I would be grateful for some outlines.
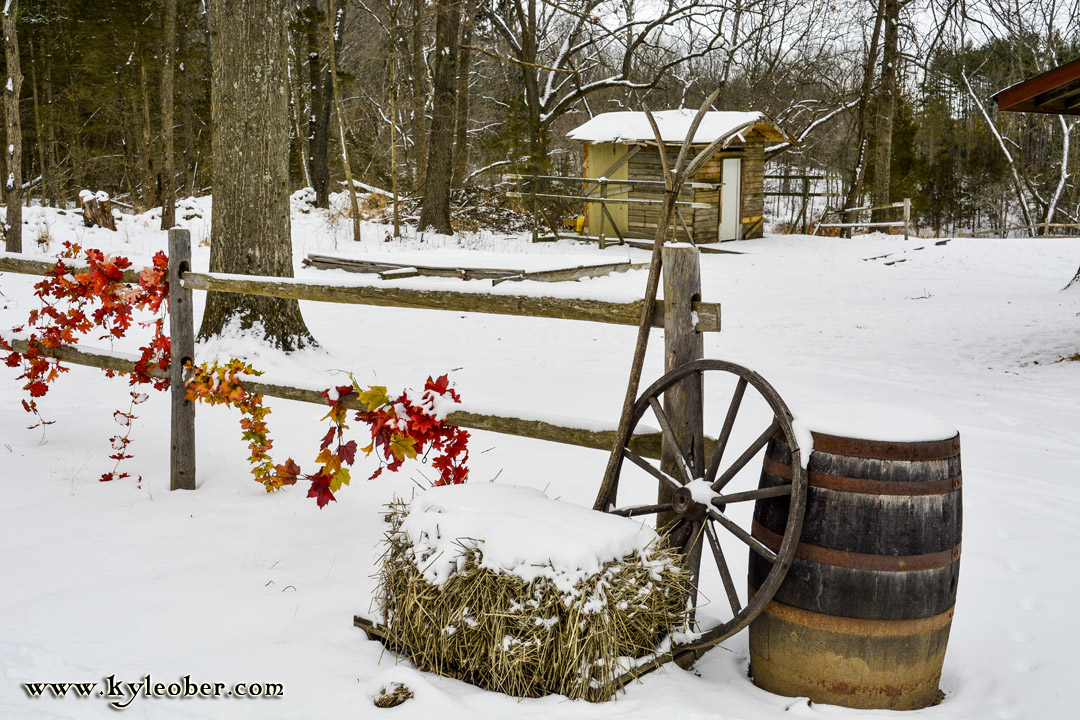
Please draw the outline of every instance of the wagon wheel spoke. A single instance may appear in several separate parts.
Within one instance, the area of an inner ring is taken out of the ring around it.
[[[734,462],[727,470],[711,484],[712,490],[719,492],[768,442],[781,428],[779,420],[774,416],[772,423]],[[711,469],[714,475],[716,470]]]
[[[631,506],[609,510],[609,513],[626,517],[633,517],[672,511],[673,507],[672,503],[659,503],[657,504]]]
[[[717,439],[705,478],[706,482],[712,486],[724,453],[748,383],[746,379],[740,377],[730,403],[720,435]]]
[[[708,508],[708,516],[723,526],[730,532],[737,537],[763,558],[771,564],[776,562],[777,558],[777,554],[758,540],[754,538],[736,523],[725,515],[714,508]]]
[[[755,490],[733,493],[725,495],[721,494],[716,496],[713,501],[714,504],[726,505],[732,503],[771,498],[776,497],[780,497],[792,494],[792,488],[790,484],[785,484],[771,487],[761,488]]]
[[[688,483],[694,479],[694,474],[680,446],[678,437],[674,431],[669,419],[656,397],[649,397],[649,403],[661,427],[663,433],[669,441],[670,446],[674,449],[677,456],[677,465],[683,477],[683,484]]]
[[[709,523],[702,519],[696,520],[688,519],[685,523],[686,539],[682,547],[682,552],[686,558],[687,568],[690,572],[692,580],[689,597],[690,607],[696,607],[701,577],[701,560],[702,536]]]
[[[728,566],[714,529],[711,523],[705,523],[705,531],[715,559],[727,596],[733,615],[737,615],[741,609],[741,604]]]
[[[650,474],[659,481],[663,485],[669,486],[672,490],[677,490],[683,486],[673,478],[643,458],[627,448],[623,448],[623,456]]]
[[[670,547],[685,551],[687,546],[692,524],[682,517],[678,517],[663,529],[667,537]]]

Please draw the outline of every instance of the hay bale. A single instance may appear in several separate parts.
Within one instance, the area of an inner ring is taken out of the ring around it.
[[[617,688],[616,679],[668,642],[672,633],[686,631],[689,576],[682,568],[681,559],[653,530],[635,521],[555,501],[534,490],[489,484],[434,487],[409,504],[392,503],[386,553],[381,567],[379,596],[390,643],[404,650],[418,667],[516,697],[535,697],[553,693],[595,701],[608,700]]]

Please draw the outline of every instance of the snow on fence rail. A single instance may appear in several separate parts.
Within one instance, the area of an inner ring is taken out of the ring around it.
[[[160,375],[171,377],[171,489],[195,489],[194,404],[186,399],[184,369],[196,363],[191,290],[219,291],[290,299],[486,313],[635,325],[639,323],[644,301],[617,303],[593,300],[312,283],[291,279],[190,272],[190,232],[176,227],[169,231],[170,331],[174,363]],[[680,301],[655,301],[651,326],[665,328],[665,356],[681,363],[701,356],[700,333],[720,331],[720,304],[692,300],[701,294],[698,254],[690,245],[664,249],[673,256],[665,265],[665,295],[680,294]],[[582,422],[573,418],[545,417],[524,417],[517,413],[460,409],[447,416],[447,423],[463,427],[610,451],[616,439],[616,424]],[[60,347],[47,353],[66,362],[129,373],[134,370],[135,357],[121,353]],[[247,380],[244,384],[250,391],[272,397],[324,405],[318,390]],[[11,254],[0,254],[0,272],[45,275],[56,265]],[[636,433],[629,444],[637,455],[659,460],[661,453],[661,433]],[[344,404],[351,409],[366,409],[358,399],[348,398]],[[125,271],[123,282],[138,282],[137,271]],[[15,350],[25,350],[27,342],[15,340]]]
[[[627,325],[638,325],[643,301],[621,303],[587,299],[418,289],[336,283],[313,283],[298,279],[184,271],[183,287],[193,290],[213,291],[311,301],[467,312],[587,321]],[[10,255],[0,257],[0,271],[40,275],[48,273],[56,264]],[[692,308],[697,318],[695,329],[699,332],[716,332],[720,330],[720,304],[696,301]],[[664,327],[665,303],[657,300],[654,306],[652,327]],[[138,271],[127,270],[123,277],[124,282],[138,283]]]

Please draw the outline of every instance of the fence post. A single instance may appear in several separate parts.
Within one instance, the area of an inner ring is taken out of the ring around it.
[[[678,243],[665,246],[662,251],[665,311],[664,316],[665,372],[669,372],[679,366],[703,357],[703,336],[695,330],[691,303],[700,299],[701,287],[699,252],[693,245]],[[664,395],[664,409],[675,433],[685,446],[680,449],[685,457],[693,457],[695,475],[703,476],[704,456],[702,418],[702,388],[700,375],[693,374],[680,382]],[[676,450],[665,442],[662,452],[662,469],[674,477],[681,477]],[[670,491],[661,484],[659,502],[670,502]]]
[[[192,292],[182,287],[181,275],[190,270],[190,231],[182,228],[169,229],[169,306],[171,349],[170,376],[171,413],[170,490],[196,490],[195,455],[195,405],[185,397],[184,366],[194,361],[194,342]]]
[[[909,239],[911,210],[911,203],[910,198],[905,197],[903,201],[903,211],[904,237],[905,241]]]
[[[701,359],[704,355],[702,334],[696,332],[691,303],[701,296],[700,255],[697,247],[683,243],[664,246],[662,253],[665,313],[664,317],[665,373],[690,361]],[[661,469],[673,477],[681,477],[677,452],[690,459],[695,477],[703,477],[706,461],[704,447],[702,374],[693,373],[664,393],[664,411],[683,447],[675,449],[665,437],[661,450]],[[690,542],[691,549],[687,559],[688,567],[696,567],[699,562],[703,541]],[[671,502],[672,492],[662,483],[658,493],[658,502]],[[675,519],[674,513],[661,513],[656,520],[660,529]],[[673,538],[673,544],[680,545],[691,538]],[[696,605],[696,588],[690,598],[691,606]]]

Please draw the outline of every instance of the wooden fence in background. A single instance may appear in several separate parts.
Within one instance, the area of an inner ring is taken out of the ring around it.
[[[583,299],[546,297],[307,282],[299,279],[194,272],[190,268],[190,232],[185,229],[169,230],[170,330],[173,360],[167,372],[171,380],[171,489],[195,489],[195,407],[185,396],[184,381],[189,368],[196,363],[192,290],[215,291],[312,301],[495,314],[633,325],[638,325],[644,301],[621,303]],[[701,301],[699,250],[686,244],[664,248],[665,300],[655,302],[652,326],[665,328],[665,365],[668,369],[701,356],[700,343],[686,343],[686,338],[720,330],[720,305]],[[480,413],[463,409],[450,413],[446,422],[457,426],[610,451],[615,439],[616,422],[604,431],[577,427],[572,418],[542,420],[516,415],[513,411]],[[106,351],[57,348],[51,354],[62,361],[130,373],[134,368],[134,357]],[[243,383],[250,391],[277,398],[325,405],[325,399],[315,390],[250,380]],[[0,272],[45,275],[55,264],[0,252]],[[661,436],[659,432],[635,434],[630,447],[640,455],[656,459],[661,455]],[[344,402],[350,409],[365,409],[356,397]],[[127,271],[124,282],[138,282],[137,271]],[[25,340],[15,343],[15,350],[26,349]]]

